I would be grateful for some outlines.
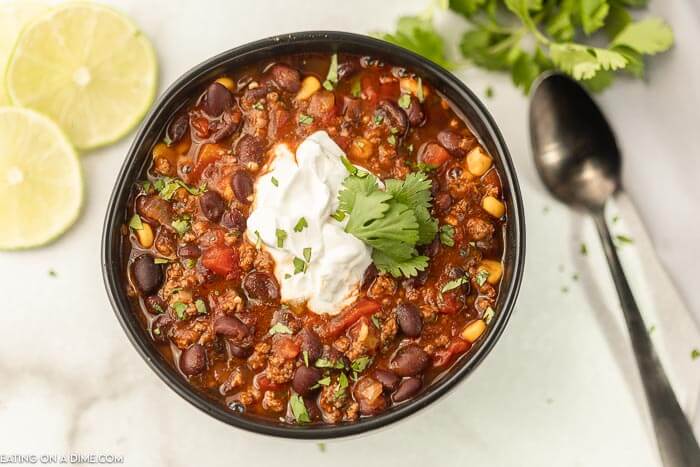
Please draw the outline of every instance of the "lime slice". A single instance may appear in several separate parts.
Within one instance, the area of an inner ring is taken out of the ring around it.
[[[0,4],[0,81],[5,74],[5,69],[20,32],[26,23],[31,19],[46,11],[48,7],[41,3],[36,3],[28,0],[26,1],[17,2],[6,4]],[[9,105],[10,101],[8,96],[7,96],[4,83],[0,82],[0,99],[0,105]]]
[[[79,214],[82,202],[83,186],[81,169],[77,154],[60,128],[47,117],[31,110],[14,107],[0,107],[0,220],[0,249],[20,249],[42,245],[56,238],[75,222]]]
[[[51,117],[63,128],[75,146],[81,149],[89,149],[113,142],[126,134],[138,123],[152,103],[156,91],[157,65],[154,51],[149,41],[129,19],[109,8],[92,3],[73,3],[57,7],[30,22],[21,34],[7,68],[6,78],[8,92],[14,104],[34,109]]]

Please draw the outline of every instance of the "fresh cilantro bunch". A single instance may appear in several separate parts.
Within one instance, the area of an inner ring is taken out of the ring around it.
[[[356,169],[344,180],[343,188],[339,194],[339,210],[348,216],[345,230],[373,248],[372,258],[379,271],[388,273],[395,277],[412,277],[427,267],[429,258],[418,254],[416,246],[430,243],[437,233],[437,222],[429,213],[432,199],[431,192],[432,181],[422,172],[411,173],[404,180],[390,179],[384,181],[385,187],[382,191],[375,176]]]
[[[616,72],[623,71],[635,77],[642,77],[644,72],[644,57],[666,51],[672,46],[674,39],[670,27],[660,18],[647,18],[634,21],[630,12],[632,8],[647,6],[648,0],[449,0],[449,9],[465,18],[472,26],[462,36],[458,47],[462,56],[470,62],[485,69],[509,72],[515,85],[528,92],[533,81],[543,71],[555,69],[565,72],[594,91],[602,90],[613,82]],[[432,14],[425,14],[412,21],[407,16],[399,20],[396,33],[379,36],[389,41],[408,48],[440,64],[452,65],[446,57],[444,41],[431,36],[440,36],[433,26]],[[432,37],[426,46],[423,37]]]

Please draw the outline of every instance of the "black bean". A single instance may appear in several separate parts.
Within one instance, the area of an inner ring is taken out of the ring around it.
[[[409,107],[405,110],[411,127],[419,127],[425,123],[425,115],[423,111],[422,106],[417,98],[411,95]]]
[[[346,61],[348,62],[343,62],[338,65],[338,81],[343,80],[350,77],[356,73],[360,68],[358,63],[354,61]]]
[[[199,257],[201,254],[201,250],[198,245],[191,244],[187,244],[182,246],[178,248],[178,256],[182,258],[193,259]]]
[[[184,136],[189,129],[189,117],[186,112],[182,112],[175,117],[170,123],[167,129],[166,133],[171,145],[179,142]]]
[[[247,225],[247,219],[237,208],[232,208],[223,213],[220,224],[227,229],[238,231],[239,233],[243,233],[246,229]]]
[[[167,314],[161,314],[152,321],[151,326],[151,334],[155,342],[162,344],[168,343],[168,334],[169,330],[173,323],[173,319]]]
[[[274,82],[281,90],[293,93],[296,93],[299,89],[301,85],[301,76],[298,70],[292,68],[286,65],[280,64],[275,64],[270,70],[270,74]]]
[[[260,139],[252,135],[247,134],[240,138],[236,145],[235,154],[237,154],[240,162],[243,164],[254,163],[258,165],[262,163],[262,158],[265,148],[265,143]]]
[[[316,385],[318,381],[322,377],[322,373],[318,368],[302,366],[296,369],[292,382],[292,386],[295,392],[303,396],[310,394],[312,386]]]
[[[252,354],[253,348],[250,346],[244,346],[238,345],[230,341],[228,343],[228,349],[230,354],[235,357],[243,359],[248,358]]]
[[[394,391],[398,386],[401,380],[395,373],[389,370],[379,369],[375,369],[373,373],[374,378],[381,383],[384,388],[389,391]]]
[[[383,115],[385,119],[389,119],[388,123],[392,128],[396,130],[399,136],[403,136],[408,129],[408,118],[405,112],[394,102],[387,100],[383,100],[379,102],[379,112]]]
[[[244,323],[234,316],[221,316],[214,321],[213,328],[216,334],[225,336],[235,343],[239,344],[249,333],[249,329]]]
[[[449,152],[455,157],[464,158],[466,154],[466,152],[460,145],[462,137],[456,133],[450,130],[443,130],[438,133],[437,138],[438,142]]]
[[[146,306],[148,312],[155,315],[162,314],[166,310],[167,306],[163,299],[162,299],[157,295],[153,295],[145,298],[144,302]]]
[[[280,298],[279,288],[275,279],[270,274],[258,271],[247,274],[243,281],[243,287],[249,299],[259,301],[267,304],[276,302]]]
[[[423,326],[421,315],[417,306],[411,303],[403,302],[396,307],[396,316],[399,327],[403,334],[408,337],[418,337],[421,333]]]
[[[154,259],[151,255],[145,254],[138,257],[133,261],[132,268],[134,281],[135,285],[140,292],[145,295],[152,295],[159,289],[163,281],[163,272],[160,264],[155,264]]]
[[[317,359],[321,357],[323,348],[321,341],[316,332],[308,328],[303,328],[297,335],[295,339],[299,344],[300,346],[302,357],[304,352],[306,352],[310,365],[314,364]]]
[[[233,97],[229,90],[220,83],[214,82],[207,87],[206,95],[204,99],[204,110],[210,117],[218,117],[233,105]]]
[[[218,222],[222,215],[225,209],[225,202],[219,193],[212,190],[208,190],[200,196],[199,201],[200,207],[203,214],[206,218],[213,222]]]
[[[449,193],[441,192],[435,197],[433,205],[437,213],[444,213],[451,207],[452,203],[452,199]]]
[[[367,288],[371,285],[378,275],[378,270],[374,263],[373,263],[368,266],[363,275],[363,278],[361,286],[363,289]]]
[[[190,376],[197,375],[204,371],[207,362],[205,348],[199,344],[194,344],[182,351],[179,360],[179,365],[180,369],[185,375]]]
[[[251,197],[254,191],[254,183],[252,177],[247,172],[239,170],[232,175],[231,182],[231,186],[236,197],[241,203],[250,204],[252,201]]]
[[[394,402],[401,402],[410,398],[414,396],[421,389],[422,385],[421,379],[413,377],[402,380],[396,392],[393,394],[392,398]]]
[[[408,376],[415,376],[423,372],[428,367],[429,361],[429,356],[422,348],[414,344],[409,344],[399,349],[391,361],[390,368],[398,375],[403,377]]]

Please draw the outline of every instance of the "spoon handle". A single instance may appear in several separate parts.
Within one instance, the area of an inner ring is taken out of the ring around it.
[[[607,260],[617,291],[628,329],[650,412],[663,464],[667,467],[700,467],[700,449],[693,433],[693,429],[681,409],[655,351],[647,329],[629,286],[614,245],[602,210],[594,214],[594,218]]]

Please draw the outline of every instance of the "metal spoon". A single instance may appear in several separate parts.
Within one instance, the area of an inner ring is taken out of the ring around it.
[[[540,78],[533,92],[529,114],[531,140],[536,167],[543,182],[552,194],[565,203],[589,212],[594,219],[617,291],[628,329],[651,415],[662,460],[666,467],[700,467],[700,451],[691,426],[681,409],[653,347],[650,337],[625,276],[604,217],[604,209],[607,201],[620,187],[621,157],[612,131],[603,115],[591,98],[579,84],[564,75],[553,73]]]

